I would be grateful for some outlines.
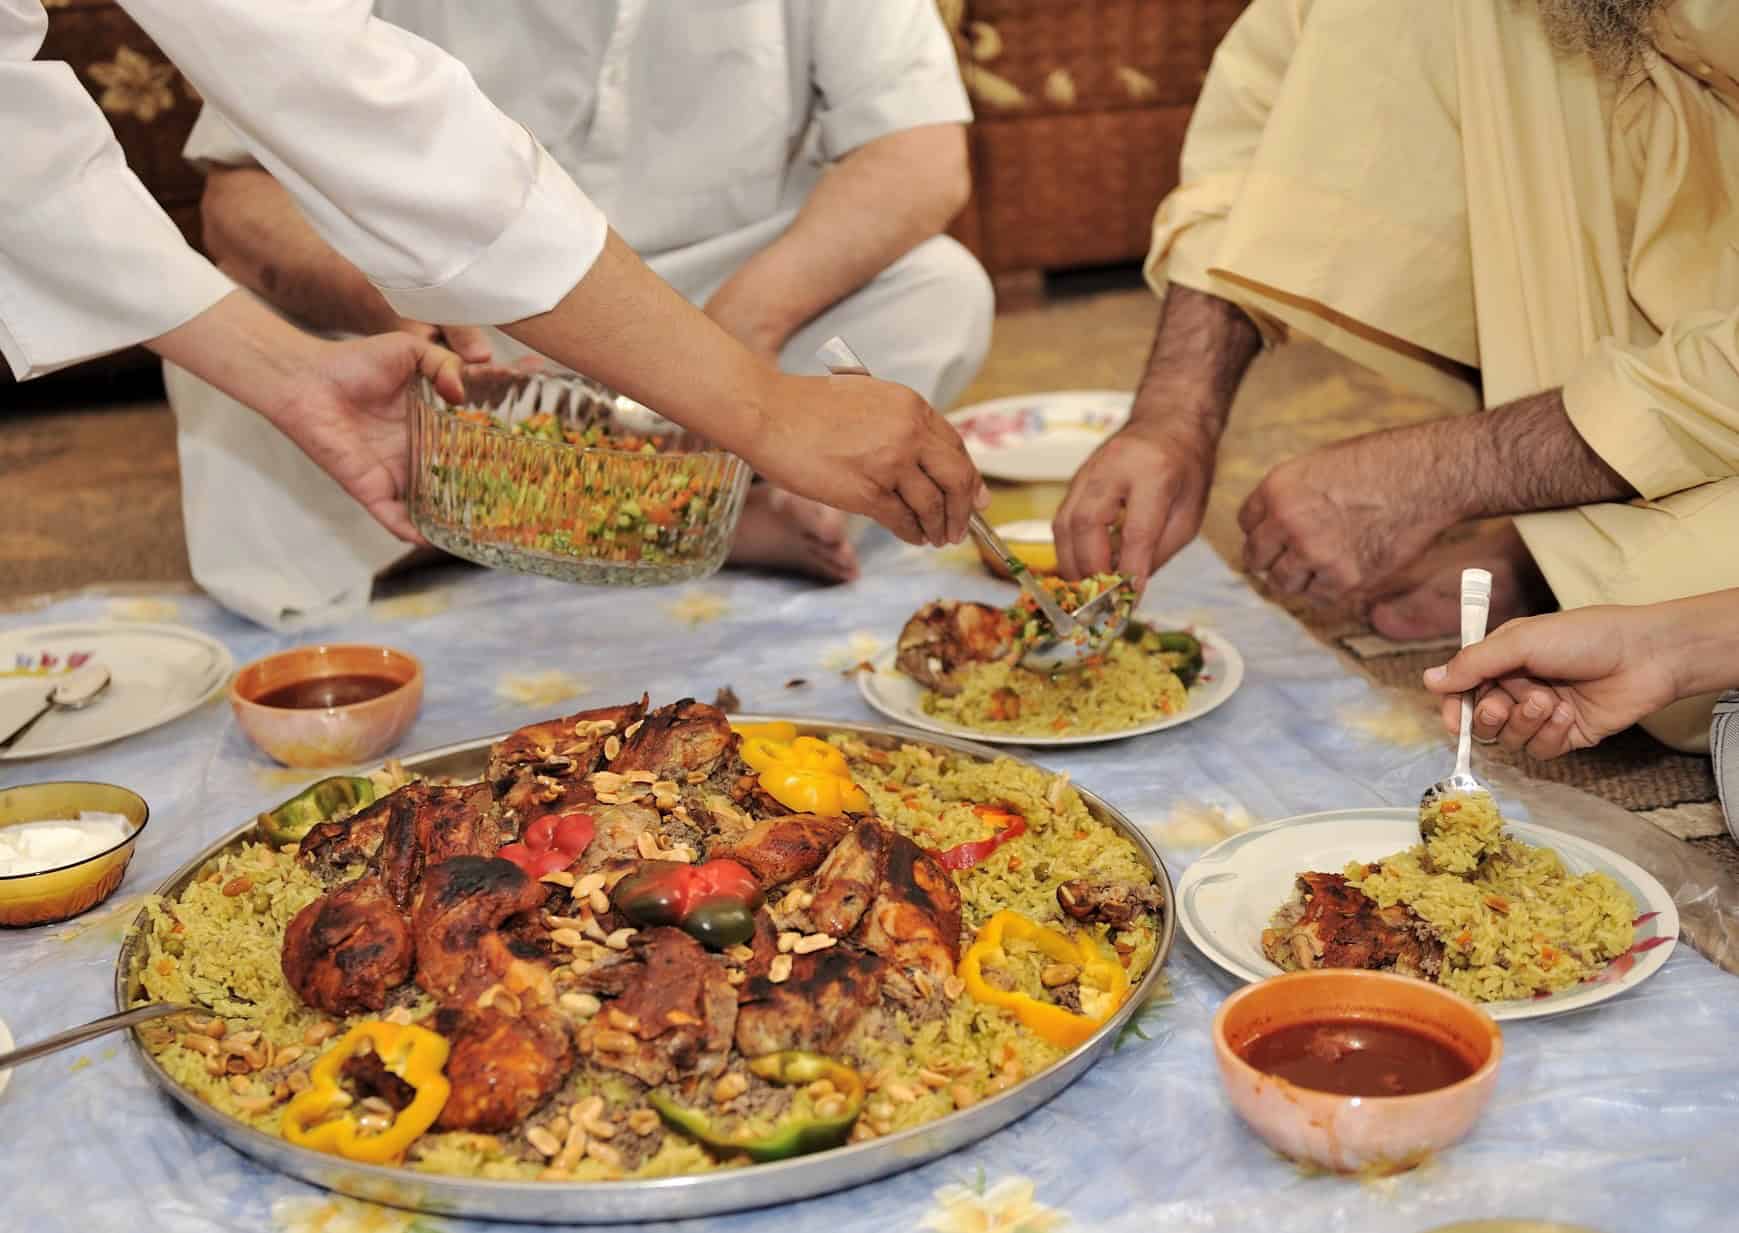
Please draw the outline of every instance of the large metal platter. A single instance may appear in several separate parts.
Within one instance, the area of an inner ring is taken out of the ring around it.
[[[1049,1068],[991,1099],[924,1125],[881,1138],[791,1160],[690,1176],[636,1181],[573,1183],[501,1181],[428,1174],[404,1168],[363,1165],[291,1145],[222,1114],[174,1082],[133,1034],[134,1051],[148,1075],[204,1127],[237,1150],[280,1172],[352,1197],[437,1215],[538,1223],[603,1224],[701,1217],[795,1201],[843,1189],[915,1167],[990,1135],[1051,1099],[1078,1077],[1112,1044],[1129,1017],[1154,993],[1174,941],[1173,887],[1157,851],[1131,820],[1093,793],[1078,789],[1088,811],[1132,842],[1164,891],[1166,903],[1153,964],[1122,1007],[1091,1038]],[[807,734],[850,733],[882,748],[911,743],[989,761],[1011,755],[974,743],[881,725],[817,722],[800,716],[733,715],[737,723],[791,722]],[[495,735],[402,759],[404,767],[430,777],[479,778]],[[123,941],[116,968],[116,1006],[125,1010],[138,996],[143,912]],[[165,898],[178,897],[207,862],[251,833],[252,822],[200,853],[156,891]]]

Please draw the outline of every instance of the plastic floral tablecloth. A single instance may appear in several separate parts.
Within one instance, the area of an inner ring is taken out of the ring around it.
[[[828,1230],[832,1233],[1046,1233],[1057,1230],[1413,1233],[1466,1218],[1556,1219],[1612,1232],[1732,1229],[1739,1218],[1739,983],[1682,944],[1654,980],[1604,1006],[1547,1021],[1509,1024],[1497,1098],[1468,1140],[1413,1172],[1374,1183],[1308,1174],[1267,1152],[1222,1101],[1206,1035],[1211,1015],[1231,986],[1180,933],[1168,967],[1171,1000],[1145,1009],[1117,1049],[1046,1107],[963,1152],[841,1195],[670,1228]],[[422,657],[428,672],[426,703],[401,752],[433,747],[649,691],[656,702],[733,687],[744,708],[840,719],[873,719],[843,670],[890,642],[913,608],[934,596],[1007,597],[964,553],[908,549],[876,533],[860,583],[836,589],[732,572],[683,588],[638,592],[591,590],[511,575],[451,569],[421,591],[382,601],[329,638],[388,642]],[[1257,822],[1328,808],[1410,803],[1446,767],[1445,743],[1411,712],[1395,707],[1197,543],[1155,579],[1149,606],[1221,630],[1248,658],[1244,688],[1215,714],[1148,738],[1043,754],[1038,760],[1104,795],[1149,830],[1176,875],[1212,841]],[[200,1131],[146,1080],[121,1038],[111,1037],[18,1069],[0,1099],[0,1230],[85,1230],[466,1232],[484,1227],[342,1200],[265,1170]],[[219,700],[179,721],[106,748],[0,767],[0,784],[83,777],[129,785],[149,800],[154,817],[117,898],[67,925],[0,933],[0,1014],[22,1042],[109,1012],[115,948],[140,899],[195,852],[309,778],[276,768],[248,744]],[[0,619],[0,630],[54,620],[178,621],[218,636],[241,663],[287,644],[195,596],[153,599],[76,598]]]

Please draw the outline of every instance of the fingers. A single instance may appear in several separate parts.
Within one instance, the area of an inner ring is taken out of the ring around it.
[[[1247,534],[1267,519],[1267,502],[1263,488],[1259,487],[1253,491],[1240,508],[1238,518],[1239,527]]]
[[[1567,702],[1559,702],[1540,729],[1524,746],[1529,755],[1539,759],[1555,758],[1579,746],[1573,739],[1575,713],[1573,707]]]
[[[1433,693],[1448,694],[1463,692],[1485,682],[1527,670],[1532,636],[1525,621],[1512,621],[1481,641],[1463,649],[1445,665],[1425,670],[1423,677],[1424,686]]]
[[[1287,544],[1284,533],[1274,521],[1262,521],[1247,529],[1247,535],[1244,547],[1244,564],[1247,571],[1256,575],[1267,573],[1286,549]]]
[[[988,492],[957,431],[933,412],[928,412],[932,430],[925,449],[918,459],[920,469],[938,490],[942,499],[942,542],[952,544],[960,542],[966,534],[968,519],[976,506],[981,490],[988,501]]]
[[[1483,692],[1475,703],[1471,731],[1474,738],[1484,742],[1500,741],[1503,733],[1515,714],[1514,698],[1500,688],[1493,688]],[[1445,711],[1453,710],[1456,717],[1457,731],[1459,723],[1459,698],[1449,700]]]
[[[1296,550],[1284,548],[1267,568],[1270,588],[1275,591],[1286,594],[1302,593],[1311,584],[1316,574]]]
[[[1119,572],[1136,581],[1138,587],[1143,585],[1164,558],[1159,556],[1161,535],[1169,528],[1167,516],[1172,504],[1169,484],[1134,485],[1125,499],[1121,534],[1117,555],[1116,566]],[[1109,530],[1107,526],[1106,536],[1108,548]]]
[[[366,508],[378,523],[402,541],[420,546],[427,546],[427,541],[416,529],[409,516],[407,508],[403,501],[398,499],[385,499],[369,503]]]
[[[1078,474],[1053,522],[1053,535],[1058,555],[1058,570],[1066,578],[1072,579],[1109,571],[1112,563],[1110,528],[1123,505],[1126,493],[1123,487],[1089,487]]]
[[[450,325],[441,327],[441,334],[447,346],[469,364],[488,364],[493,358],[492,349],[488,336],[482,327],[469,325]]]
[[[867,511],[877,521],[904,542],[918,546],[932,545],[918,516],[898,491],[879,493],[872,506]]]
[[[417,366],[420,373],[431,381],[438,393],[450,402],[461,402],[465,399],[462,375],[463,364],[459,356],[444,348],[431,343],[419,343]]]
[[[896,494],[917,521],[922,537],[930,546],[941,547],[949,542],[946,537],[946,505],[944,493],[921,467],[913,467],[905,470],[897,482]]]

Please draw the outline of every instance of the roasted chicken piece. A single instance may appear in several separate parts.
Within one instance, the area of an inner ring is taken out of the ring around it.
[[[1164,905],[1163,893],[1153,884],[1141,886],[1121,881],[1078,879],[1060,884],[1056,893],[1059,906],[1064,913],[1076,920],[1088,923],[1100,923],[1115,928],[1124,928],[1145,914],[1161,912]]]
[[[837,1054],[865,1012],[879,1001],[885,964],[875,954],[842,944],[820,951],[795,957],[788,979],[775,985],[764,974],[750,977],[743,985],[735,1032],[736,1047],[746,1058],[791,1049]]]
[[[423,792],[411,799],[412,807],[393,810],[375,861],[387,891],[401,909],[409,910],[424,870],[456,856],[492,856],[503,842],[499,816],[493,808],[490,791],[485,783],[455,787],[422,786]]]
[[[707,853],[708,859],[730,859],[739,862],[752,872],[765,890],[798,880],[814,872],[852,827],[850,819],[809,814],[792,814],[759,823],[731,842],[710,847]]]
[[[962,923],[959,890],[947,870],[924,850],[872,817],[860,821],[833,850],[815,876],[810,918],[817,928],[838,938],[849,937],[887,962],[888,991],[907,1004],[928,1003],[956,969]]]
[[[1014,654],[1016,627],[1006,611],[983,604],[962,601],[938,600],[925,605],[906,623],[897,641],[896,664],[903,673],[939,693],[950,696],[959,692],[958,670],[968,665],[1002,660]]]
[[[637,771],[651,772],[662,780],[685,782],[690,776],[709,777],[736,745],[738,741],[723,710],[688,698],[649,713],[634,734],[626,740],[619,754],[609,761],[608,770],[621,774]]]
[[[331,891],[297,913],[287,926],[280,960],[286,980],[307,1005],[335,1015],[382,1010],[388,993],[410,976],[414,951],[410,926],[376,877],[366,876]]]
[[[639,846],[640,835],[660,836],[662,819],[657,810],[648,805],[637,803],[625,803],[600,807],[593,811],[596,833],[584,853],[582,867],[588,872],[624,862],[634,862],[643,858]]]
[[[528,769],[556,776],[589,774],[601,761],[608,736],[617,735],[645,715],[648,699],[644,696],[638,703],[598,708],[521,727],[493,744],[486,778],[501,789],[519,770]]]
[[[510,1015],[493,1006],[483,1010],[442,1007],[434,1015],[434,1029],[451,1042],[445,1072],[452,1089],[434,1128],[440,1131],[502,1132],[512,1130],[561,1087],[576,1061],[572,1038],[563,1020],[545,1007],[534,1007],[519,1015]]]
[[[311,828],[298,845],[298,859],[328,882],[336,881],[350,868],[369,864],[379,851],[392,817],[412,813],[422,799],[425,784],[412,781],[342,820],[322,822]]]
[[[482,992],[501,981],[514,960],[534,962],[545,958],[541,947],[511,918],[540,908],[548,890],[506,859],[469,855],[450,859],[425,870],[412,914],[412,933],[415,938],[417,983],[444,1005],[471,1006]]]
[[[1309,872],[1298,875],[1294,896],[1276,913],[1261,939],[1265,954],[1284,970],[1320,968],[1355,968],[1394,971],[1401,974],[1435,980],[1443,962],[1443,947],[1427,923],[1402,904],[1381,908],[1341,874]]]
[[[714,1076],[725,1070],[738,1015],[738,993],[726,977],[724,965],[687,934],[676,928],[659,927],[642,931],[633,940],[639,963],[615,973],[621,994],[581,1030],[581,1049],[598,1065],[626,1072],[650,1086],[685,1078]]]

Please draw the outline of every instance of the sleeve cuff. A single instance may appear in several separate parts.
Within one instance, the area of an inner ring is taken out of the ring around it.
[[[1656,389],[1657,379],[1644,358],[1608,339],[1600,342],[1562,389],[1567,416],[1582,439],[1644,498],[1652,501],[1712,481],[1729,477],[1730,471],[1710,466],[1687,446],[1688,442],[1663,418],[1662,403],[1667,399]]]
[[[204,104],[183,148],[182,154],[187,161],[202,171],[225,167],[258,166],[258,161],[233,127],[211,104]]]
[[[606,243],[609,227],[605,216],[539,145],[537,173],[518,216],[469,266],[441,284],[417,287],[379,287],[385,297],[400,314],[412,319],[450,324],[504,324],[550,311],[590,270]]]
[[[851,151],[878,138],[907,129],[934,124],[969,124],[974,117],[963,86],[959,82],[919,84],[907,80],[894,87],[823,112],[818,118],[823,154],[830,160],[840,159]]]

